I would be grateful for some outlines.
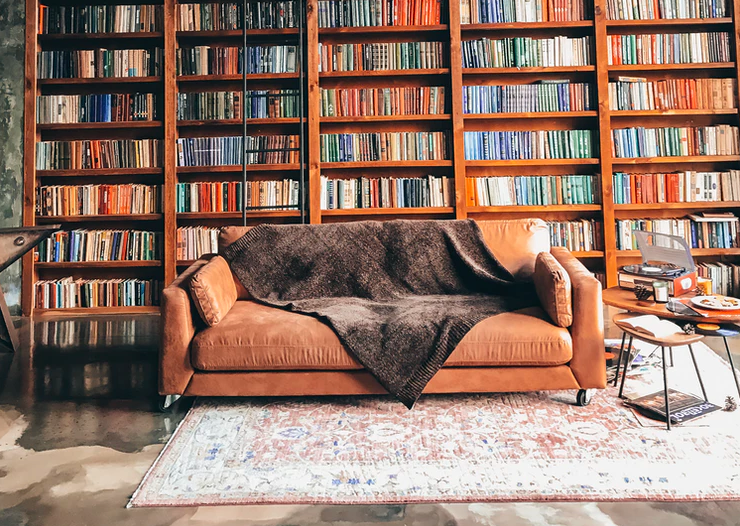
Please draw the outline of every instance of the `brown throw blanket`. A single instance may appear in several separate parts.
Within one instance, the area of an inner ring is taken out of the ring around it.
[[[331,326],[345,347],[391,393],[410,409],[432,376],[438,371],[461,340],[477,323],[490,316],[535,304],[536,297],[530,284],[515,281],[487,248],[478,225],[473,221],[398,220],[387,222],[368,221],[319,225],[262,225],[253,229],[226,249],[224,254],[235,274],[254,298],[268,305],[316,317]]]

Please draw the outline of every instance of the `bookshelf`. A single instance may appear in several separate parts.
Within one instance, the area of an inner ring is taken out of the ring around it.
[[[27,0],[24,189],[24,225],[63,222],[65,230],[99,229],[162,232],[162,256],[148,261],[32,261],[32,255],[24,259],[23,313],[86,312],[151,312],[154,306],[120,306],[89,309],[34,309],[34,282],[69,276],[85,279],[155,279],[163,286],[212,245],[217,227],[237,224],[323,222],[403,218],[464,219],[542,218],[584,264],[615,286],[617,268],[639,256],[635,250],[619,250],[618,225],[625,221],[682,219],[700,212],[740,212],[740,186],[713,199],[689,200],[686,195],[627,194],[614,174],[734,174],[740,157],[736,138],[714,150],[680,149],[681,140],[694,146],[711,142],[694,129],[717,130],[716,137],[738,127],[738,21],[740,1],[727,0],[725,10],[698,11],[700,2],[674,3],[644,0],[645,12],[630,15],[623,0],[586,0],[582,9],[577,2],[526,2],[536,10],[516,12],[516,3],[503,0],[450,0],[441,2],[439,14],[422,9],[401,24],[392,24],[393,2],[367,16],[351,12],[332,28],[329,1],[305,0],[285,25],[276,18],[246,29],[248,56],[287,64],[288,46],[302,47],[294,66],[267,72],[256,66],[243,76],[236,67],[245,35],[233,16],[211,18],[214,26],[200,27],[188,13],[195,1],[151,0],[161,11],[161,24],[151,31],[78,34],[38,34],[38,1]],[[92,184],[161,185],[162,208],[146,214],[36,216],[37,187]],[[113,78],[38,78],[37,51],[162,48],[161,68],[141,76]],[[161,140],[161,163],[155,166],[36,169],[36,143],[48,141]],[[151,119],[119,122],[37,122],[37,96],[114,94],[156,94],[158,111]],[[244,166],[239,162],[204,163],[180,158],[188,140],[241,137],[246,126],[248,137],[286,138],[273,150],[300,151],[277,160],[265,157]],[[275,181],[305,181],[304,192],[255,210],[211,195],[209,202],[184,200],[183,183],[250,183],[251,193]],[[693,38],[702,43],[726,38],[730,48],[675,59],[661,55],[627,56],[632,42],[669,42],[662,34],[728,34]],[[700,264],[740,263],[740,248],[693,248]],[[655,149],[632,150],[629,133],[656,135]],[[511,64],[496,54],[472,59],[470,51],[513,49],[519,61]],[[215,69],[207,67],[208,51],[226,56]],[[183,56],[197,57],[201,60],[184,74]],[[611,146],[615,135],[627,141],[618,153]],[[53,0],[47,7],[78,4],[72,0]],[[471,151],[472,137],[480,137],[480,149]],[[256,110],[255,96],[271,102]],[[588,244],[581,238],[592,231],[597,239]],[[180,250],[187,239],[193,250]]]

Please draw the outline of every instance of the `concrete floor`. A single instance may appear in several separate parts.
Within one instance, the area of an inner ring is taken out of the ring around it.
[[[129,525],[134,526],[237,525],[375,525],[462,526],[485,525],[641,526],[740,525],[740,502],[668,503],[549,503],[362,506],[251,506],[141,509],[125,510],[126,502],[187,410],[187,400],[167,416],[151,410],[156,389],[157,315],[124,318],[84,317],[62,319],[40,318],[33,324],[27,320],[21,321],[22,350],[17,354],[0,353],[0,526],[72,526]],[[715,350],[722,350],[721,341],[707,341]]]

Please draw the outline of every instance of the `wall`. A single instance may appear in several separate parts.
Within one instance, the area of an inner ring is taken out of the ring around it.
[[[20,226],[22,222],[23,152],[24,58],[25,3],[17,0],[0,0],[0,227]],[[0,274],[0,284],[5,292],[7,302],[13,314],[20,314],[20,262]]]

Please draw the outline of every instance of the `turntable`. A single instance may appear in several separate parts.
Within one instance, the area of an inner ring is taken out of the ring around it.
[[[696,286],[696,270],[690,250],[684,239],[678,236],[635,230],[634,235],[643,260],[641,264],[623,266],[618,273],[618,283],[621,288],[634,289],[637,284],[652,288],[653,281],[664,281],[668,283],[669,296],[679,296],[693,290]]]

